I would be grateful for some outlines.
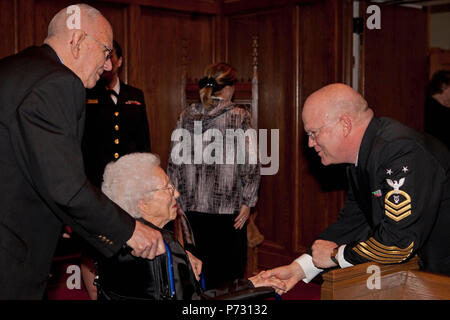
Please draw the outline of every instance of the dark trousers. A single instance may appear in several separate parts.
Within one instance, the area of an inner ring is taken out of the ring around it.
[[[186,212],[186,215],[192,228],[195,240],[196,254],[198,258],[202,260],[203,265],[202,270],[205,280],[206,289],[218,288],[222,286],[226,283],[238,278],[243,278],[245,274],[247,254],[247,246],[246,225],[240,230],[234,228],[234,220],[238,214],[218,214],[194,212]]]

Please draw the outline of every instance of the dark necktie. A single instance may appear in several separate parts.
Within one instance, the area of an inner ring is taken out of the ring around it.
[[[110,89],[106,90],[106,91],[108,95],[114,95],[117,99],[119,95],[118,96],[117,92],[111,89]]]

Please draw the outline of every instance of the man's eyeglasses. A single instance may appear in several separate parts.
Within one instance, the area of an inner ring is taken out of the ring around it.
[[[113,50],[113,49],[110,48],[96,39],[92,36],[88,35],[90,34],[85,33],[86,36],[91,38],[92,39],[98,44],[104,48],[105,60],[106,61],[107,61],[111,58]]]
[[[173,184],[169,181],[169,184],[168,182],[167,186],[161,188],[157,188],[152,190],[149,190],[148,193],[155,192],[161,190],[169,190],[172,196],[174,195],[176,189]]]
[[[339,117],[336,121],[334,121],[327,123],[315,130],[312,130],[306,131],[307,136],[312,140],[315,141],[319,134],[320,130],[327,126],[336,124],[337,123],[341,120],[340,119]]]

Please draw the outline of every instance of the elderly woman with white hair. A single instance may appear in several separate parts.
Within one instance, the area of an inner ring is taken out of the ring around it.
[[[232,294],[240,290],[263,286],[270,286],[284,290],[284,285],[279,279],[263,279],[258,275],[247,280],[241,279],[235,281],[223,289],[216,289],[203,292],[198,281],[201,265],[197,259],[188,256],[186,252],[173,236],[171,232],[162,228],[176,217],[178,192],[171,183],[167,175],[159,165],[159,158],[155,155],[148,153],[133,153],[122,157],[115,162],[108,164],[105,170],[103,179],[102,190],[109,198],[136,219],[162,232],[164,240],[170,247],[175,288],[175,295],[171,299],[188,300],[216,296],[222,294]],[[105,258],[98,261],[98,277],[97,282],[100,299],[120,300],[125,299],[162,299],[171,297],[168,285],[167,260],[167,255],[158,256],[152,260],[137,258],[130,253],[131,248],[124,248],[111,258]],[[194,269],[190,262],[190,258],[193,263]]]

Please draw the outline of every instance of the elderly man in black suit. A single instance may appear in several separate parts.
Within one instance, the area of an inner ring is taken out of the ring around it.
[[[134,255],[151,259],[165,251],[160,232],[133,219],[90,184],[85,176],[81,148],[81,138],[83,131],[85,112],[85,88],[93,88],[104,70],[111,68],[110,55],[112,43],[112,29],[108,21],[94,8],[81,4],[62,9],[51,21],[48,30],[48,35],[43,46],[28,48],[16,55],[0,60],[0,184],[0,299],[40,299],[43,295],[54,251],[61,234],[63,224],[67,224],[78,234],[105,256],[112,256],[125,245],[131,246]]]

